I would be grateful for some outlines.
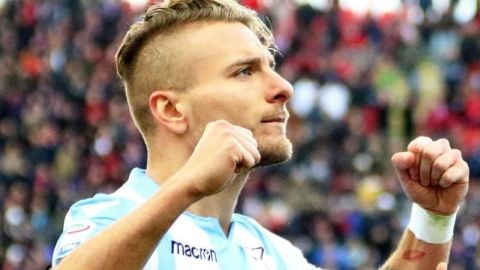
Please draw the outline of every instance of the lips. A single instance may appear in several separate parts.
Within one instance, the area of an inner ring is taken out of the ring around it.
[[[280,117],[277,118],[267,119],[260,121],[263,123],[284,123],[285,121],[285,119]]]
[[[264,117],[261,121],[261,123],[285,123],[288,118],[288,113],[281,113],[279,114],[271,115]]]

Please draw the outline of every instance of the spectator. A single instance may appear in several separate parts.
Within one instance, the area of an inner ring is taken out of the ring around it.
[[[409,7],[404,3],[400,12],[381,17],[356,15],[334,1],[333,7],[322,11],[287,0],[277,0],[286,9],[268,5],[269,1],[254,0],[244,2],[270,16],[281,54],[278,70],[292,82],[298,94],[291,102],[290,137],[296,149],[293,161],[281,168],[262,168],[252,176],[239,203],[239,209],[262,222],[264,226],[292,240],[312,262],[333,269],[374,269],[389,253],[404,224],[406,203],[400,186],[390,173],[388,156],[418,133],[447,137],[463,150],[471,169],[470,195],[458,218],[449,269],[478,269],[480,257],[477,249],[480,213],[475,206],[479,204],[480,151],[480,11],[470,23],[458,24],[452,18],[452,11],[446,12],[440,20],[415,23],[405,17]],[[125,29],[140,13],[125,1],[61,1],[5,0],[0,5],[0,269],[44,269],[51,259],[53,246],[60,232],[66,211],[73,202],[100,191],[109,192],[119,186],[130,169],[145,164],[144,147],[126,109],[122,86],[115,73],[113,56]],[[421,9],[431,10],[431,1],[420,1]]]

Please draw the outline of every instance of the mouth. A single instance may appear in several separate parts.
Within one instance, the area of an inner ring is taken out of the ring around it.
[[[262,120],[261,123],[285,123],[285,119],[283,118],[274,118],[270,119]]]
[[[261,120],[261,123],[286,123],[286,122],[288,118],[288,113],[280,113],[282,114],[271,115],[266,117]]]

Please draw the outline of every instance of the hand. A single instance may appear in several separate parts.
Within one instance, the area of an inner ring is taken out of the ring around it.
[[[223,120],[208,123],[191,156],[179,173],[188,176],[184,178],[190,180],[189,184],[194,194],[200,197],[212,195],[222,190],[231,183],[237,174],[246,174],[260,160],[260,156],[257,143],[251,131],[242,127],[233,125],[228,122]]]
[[[447,264],[444,262],[442,262],[438,264],[436,270],[447,270]]]
[[[442,262],[437,265],[437,269],[435,270],[447,270],[447,264],[446,262]]]
[[[402,185],[406,193],[413,201],[421,206],[425,209],[443,215],[449,215],[454,213],[464,198],[468,190],[469,172],[469,168],[467,164],[463,159],[460,151],[456,149],[451,149],[449,142],[445,139],[441,139],[434,141],[427,137],[418,137],[409,144],[406,152],[401,152],[397,153],[392,156],[392,162]]]

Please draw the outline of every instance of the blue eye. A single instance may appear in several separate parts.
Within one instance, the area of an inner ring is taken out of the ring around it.
[[[241,70],[237,71],[237,75],[246,76],[250,76],[252,75],[252,71],[250,67],[247,67],[243,68]]]

